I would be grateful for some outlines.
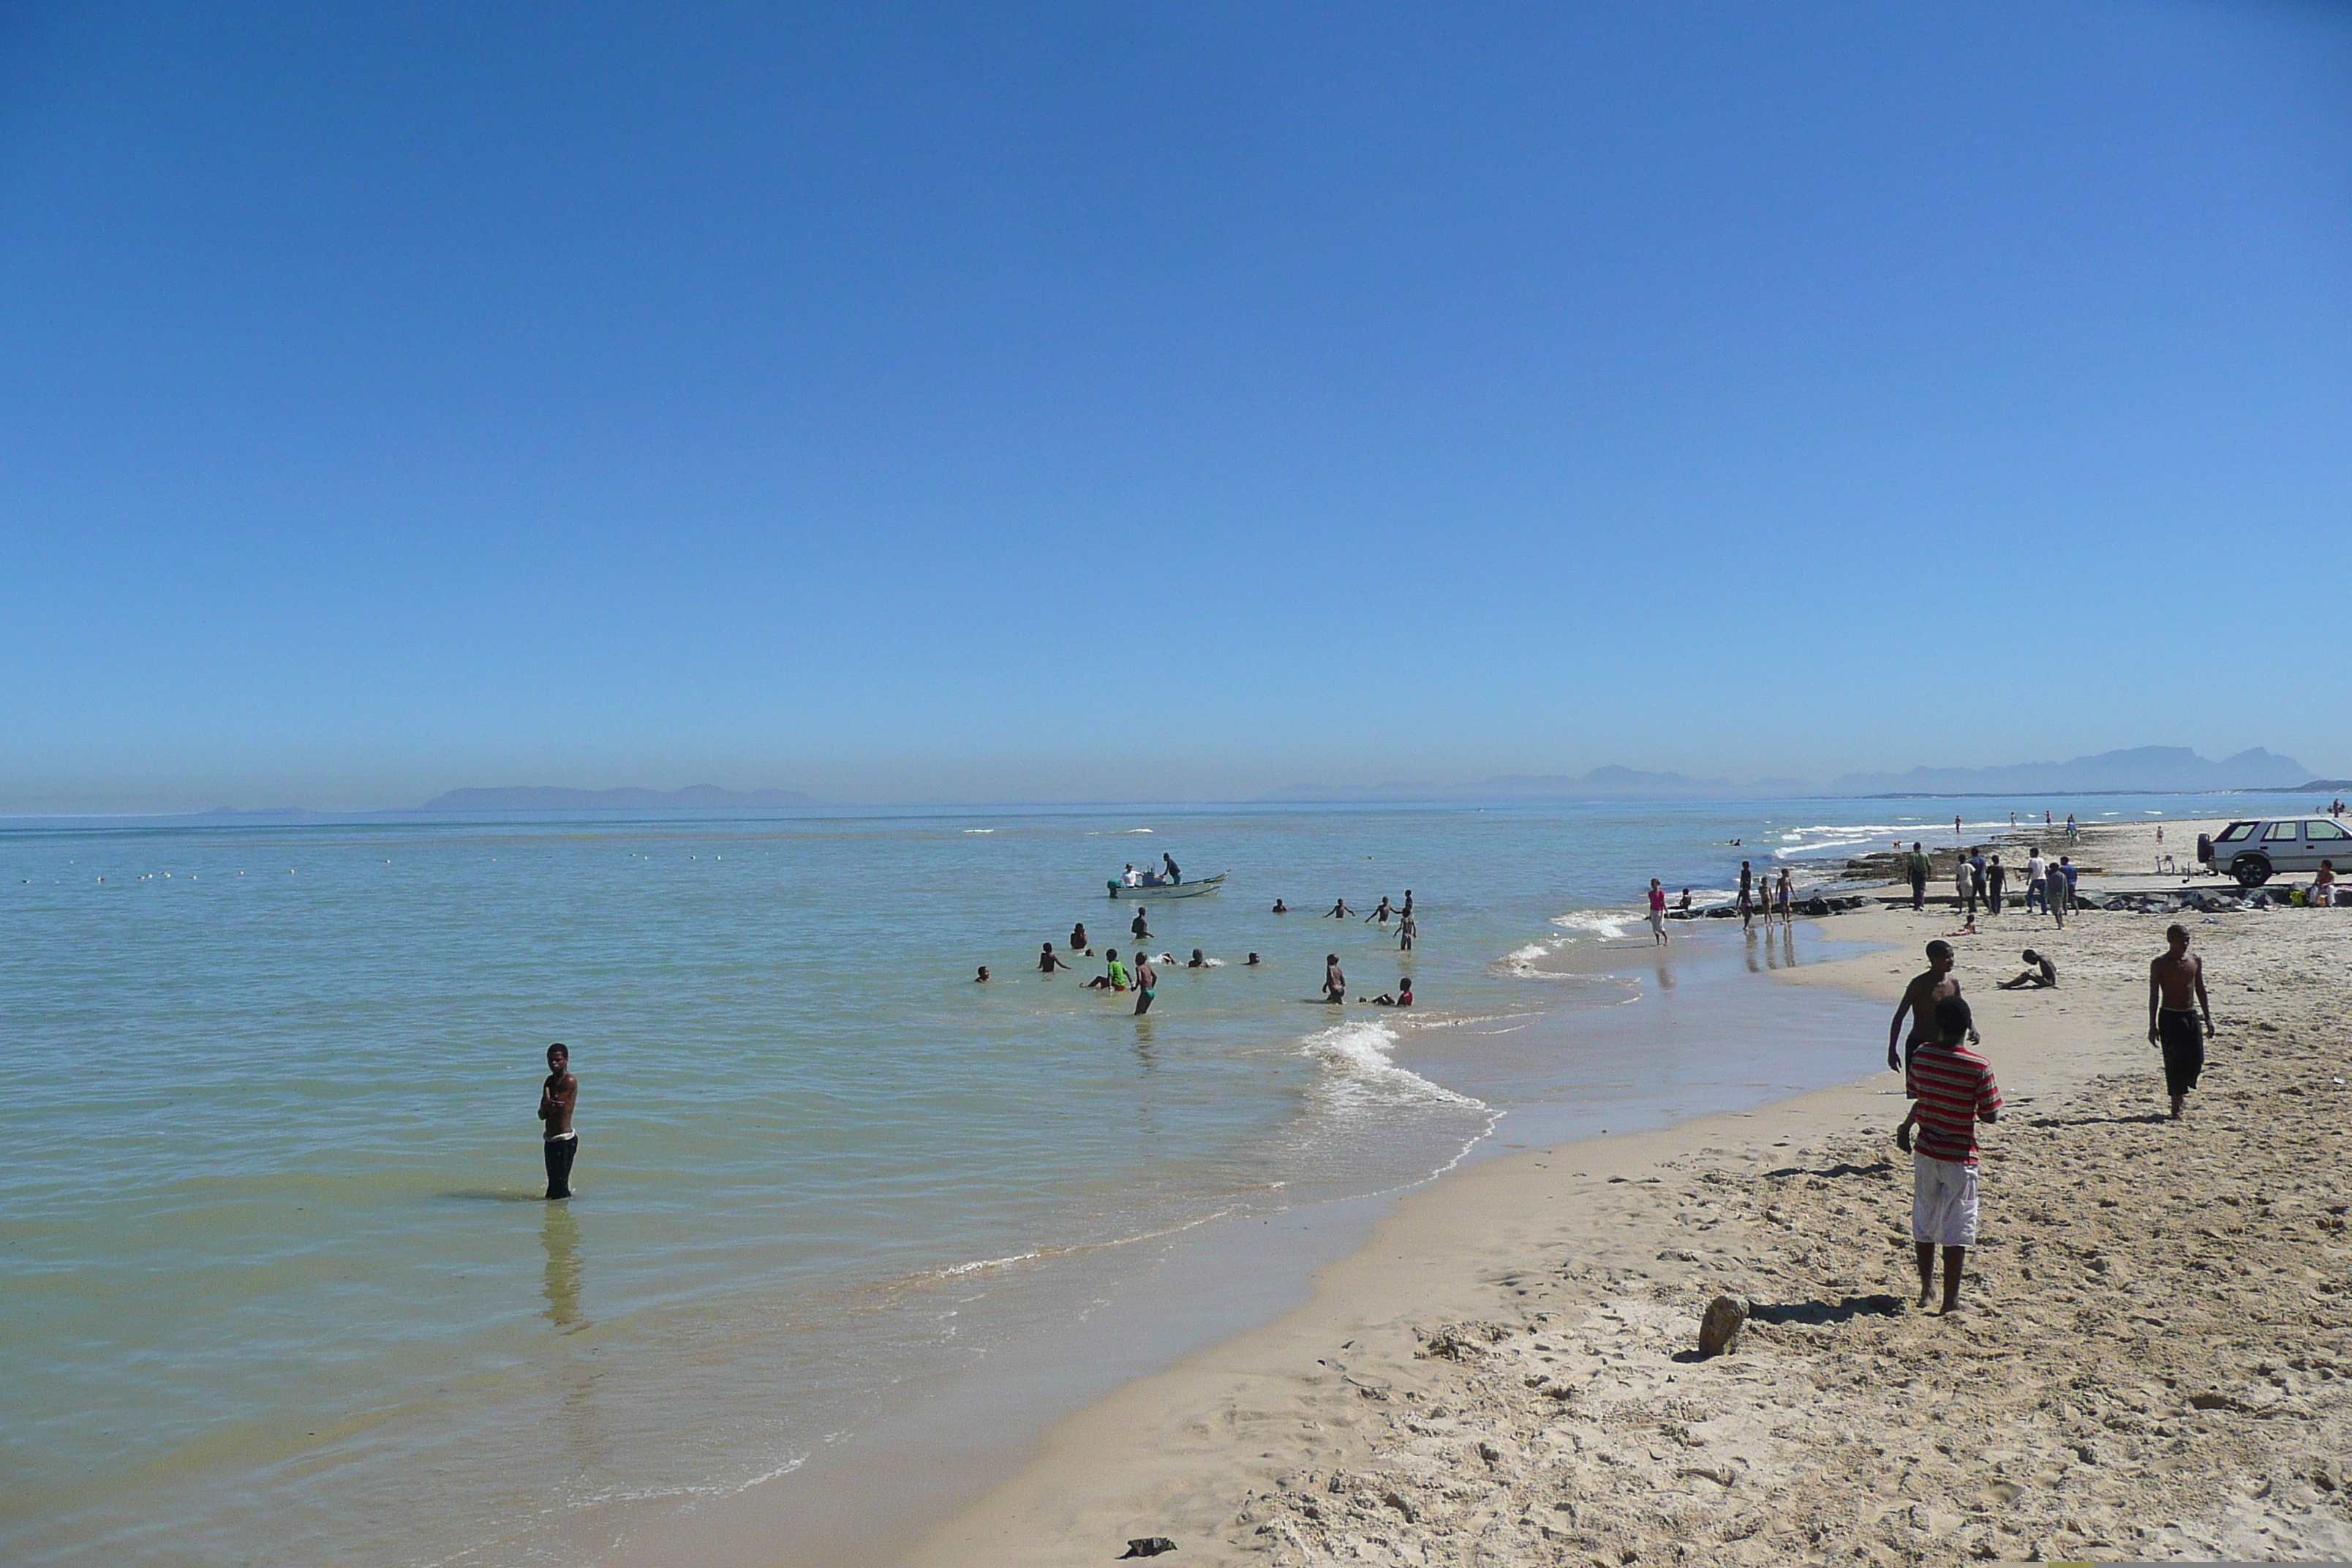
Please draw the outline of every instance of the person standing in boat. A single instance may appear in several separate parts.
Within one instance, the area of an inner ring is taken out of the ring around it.
[[[1167,885],[1181,885],[1181,871],[1171,854],[1163,852],[1164,879]]]

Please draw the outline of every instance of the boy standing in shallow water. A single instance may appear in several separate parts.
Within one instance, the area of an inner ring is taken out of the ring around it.
[[[1993,1123],[2002,1102],[1990,1065],[1965,1045],[1973,1025],[1969,1005],[1956,994],[1936,1003],[1934,1014],[1941,1038],[1921,1045],[1906,1069],[1906,1092],[1916,1102],[1914,1237],[1921,1289],[1917,1305],[1924,1310],[1931,1300],[1936,1248],[1942,1247],[1945,1274],[1941,1310],[1947,1315],[1957,1311],[1966,1249],[1976,1243],[1979,1217],[1977,1122]]]
[[[578,1092],[577,1079],[570,1073],[568,1047],[560,1043],[550,1046],[545,1056],[550,1071],[543,1084],[538,1115],[543,1123],[543,1154],[547,1181],[546,1200],[568,1199],[572,1194],[568,1180],[577,1152],[577,1135],[572,1125]]]

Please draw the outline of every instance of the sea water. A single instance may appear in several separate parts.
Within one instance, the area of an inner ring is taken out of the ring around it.
[[[1181,1237],[1401,1189],[1488,1146],[1660,1121],[1855,1076],[1871,1053],[1676,1035],[1635,909],[1648,877],[1719,896],[1742,858],[1816,871],[1853,850],[1952,833],[1933,802],[881,814],[738,820],[378,819],[290,826],[20,823],[0,830],[0,994],[7,1065],[0,1111],[0,1559],[17,1563],[559,1562],[587,1556],[656,1509],[792,1479],[912,1398],[1095,1310]],[[1145,901],[1150,952],[1169,952],[1151,1015],[1081,983],[1137,944],[1106,880],[1170,852],[1192,879],[1231,873],[1218,896]],[[545,1045],[560,1039],[582,1081],[575,1200],[543,1203],[536,1109]],[[1413,1013],[1317,1002],[1328,953],[1361,996],[1415,979]],[[2231,811],[2231,801],[2070,801],[2085,821]],[[1362,914],[1412,889],[1422,936],[1411,954]],[[1082,920],[1097,955],[1048,980],[1034,961]],[[1966,837],[2005,827],[2010,803],[1965,802]],[[1814,955],[1811,932],[1764,940],[1764,966]]]

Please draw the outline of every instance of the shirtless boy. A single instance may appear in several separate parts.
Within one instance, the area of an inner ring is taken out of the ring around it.
[[[2182,1119],[2186,1093],[2197,1086],[2205,1058],[2205,1040],[2215,1033],[2202,973],[2201,959],[2189,952],[2189,934],[2183,925],[2174,924],[2168,929],[2168,950],[2152,962],[2149,975],[2147,1039],[2162,1052],[2172,1120]]]
[[[1922,1044],[1940,1038],[1935,1016],[1937,1002],[1960,994],[1959,983],[1952,973],[1955,952],[1948,942],[1937,939],[1925,945],[1929,968],[1910,981],[1890,1023],[1887,1051],[1888,1070],[1901,1071]],[[1911,1018],[1910,1034],[1898,1053],[1897,1042],[1906,1013]]]
[[[543,1121],[543,1155],[547,1181],[546,1200],[567,1200],[572,1194],[568,1181],[577,1153],[577,1135],[572,1125],[578,1095],[578,1079],[570,1072],[568,1047],[559,1043],[549,1046],[545,1056],[550,1071],[544,1082],[537,1116]]]

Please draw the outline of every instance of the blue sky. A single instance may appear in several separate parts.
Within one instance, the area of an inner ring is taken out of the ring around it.
[[[408,804],[457,784],[783,785],[841,800],[1189,798],[1278,786],[1632,765],[1740,776],[2031,760],[2150,742],[2273,749],[2352,773],[2342,672],[2352,528],[2352,7],[2136,0],[2132,5],[1077,7],[9,6],[0,26],[0,811]]]

